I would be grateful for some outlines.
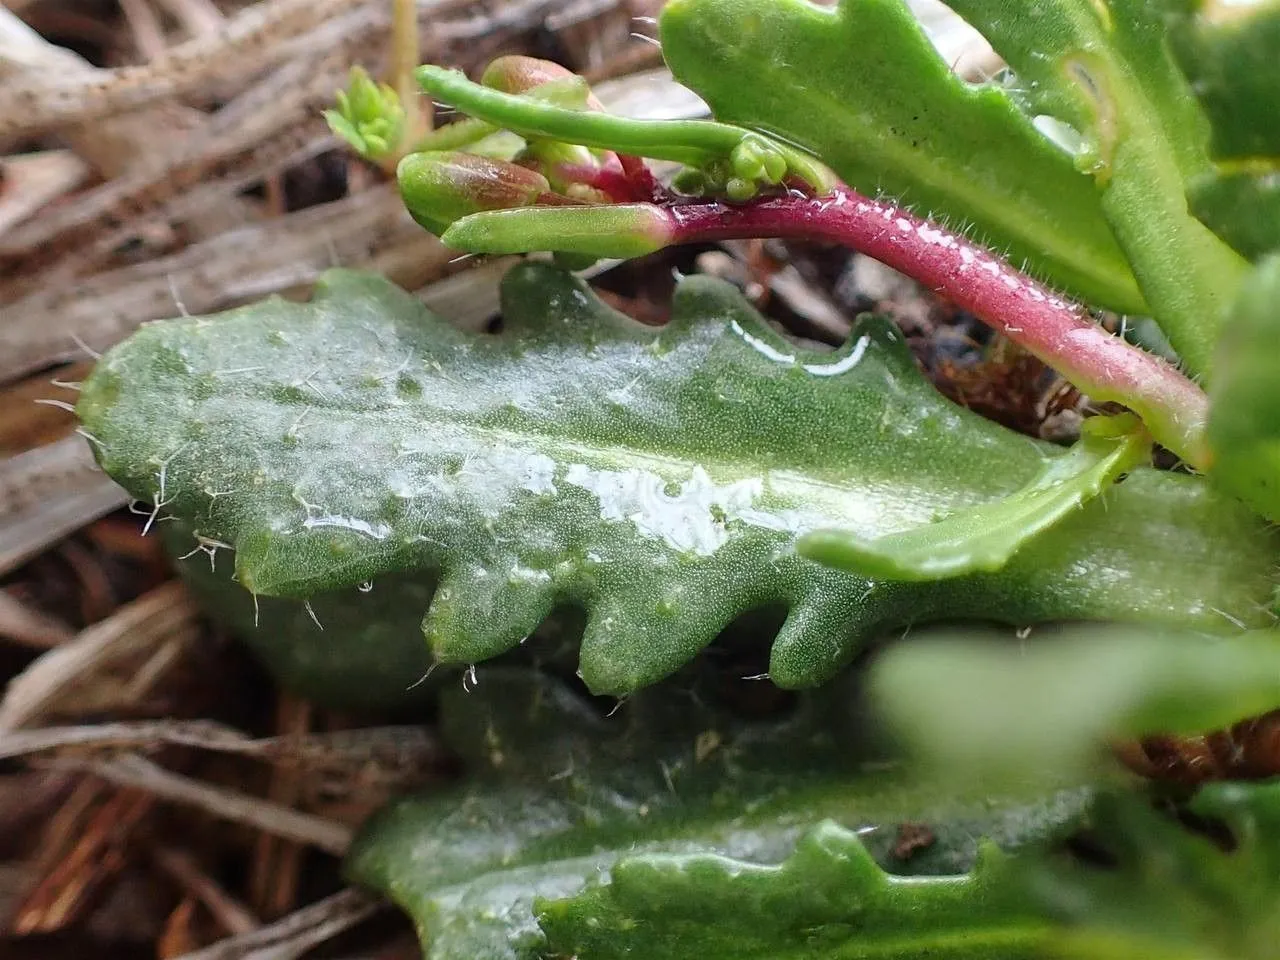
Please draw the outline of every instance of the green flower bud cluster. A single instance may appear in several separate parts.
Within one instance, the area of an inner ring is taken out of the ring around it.
[[[324,116],[331,130],[353,147],[360,156],[372,161],[378,161],[394,154],[399,146],[405,130],[405,110],[396,91],[387,85],[375,82],[363,68],[357,66],[350,69],[348,90],[336,92],[336,109],[324,111]]]
[[[676,190],[687,195],[698,196],[722,196],[733,202],[743,202],[753,199],[763,187],[779,185],[788,172],[787,158],[777,148],[759,136],[747,134],[732,150],[726,159],[718,159],[700,168],[687,167],[678,173],[673,183]]]

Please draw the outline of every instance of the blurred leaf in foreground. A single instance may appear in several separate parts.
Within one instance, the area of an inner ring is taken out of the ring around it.
[[[1208,431],[1214,459],[1211,477],[1222,488],[1233,493],[1269,519],[1280,520],[1280,420],[1275,412],[1280,408],[1280,357],[1275,348],[1280,329],[1280,254],[1264,260],[1246,280],[1230,312],[1228,325],[1218,350],[1219,379],[1214,386]]]
[[[1271,960],[1280,954],[1280,783],[1255,785],[1220,783],[1207,786],[1188,804],[1189,824],[1160,813],[1130,794],[1099,796],[1091,812],[1091,837],[1113,865],[1108,869],[1085,869],[1077,862],[1052,866],[1032,862],[1026,876],[1028,889],[1050,914],[1069,926],[1054,942],[1053,955],[1076,960]]]
[[[1102,769],[1107,744],[1111,739],[1156,734],[1197,734],[1226,727],[1239,720],[1271,710],[1280,700],[1280,631],[1255,631],[1228,638],[1111,625],[1066,627],[1055,639],[1034,637],[1016,644],[951,631],[933,639],[914,638],[888,651],[873,670],[872,693],[895,730],[924,761],[980,781],[1088,774]]]

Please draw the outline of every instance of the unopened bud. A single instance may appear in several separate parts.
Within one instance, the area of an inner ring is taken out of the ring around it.
[[[530,206],[550,191],[549,183],[540,173],[506,161],[460,152],[424,152],[407,155],[398,165],[397,177],[402,197],[414,220],[438,236],[457,220],[478,212]]]
[[[754,181],[763,178],[766,172],[763,154],[757,145],[750,139],[744,139],[732,152],[730,158],[731,166],[736,176],[745,180]]]
[[[752,181],[739,177],[731,177],[725,184],[725,194],[728,199],[734,202],[744,202],[753,198],[757,195],[758,191],[756,184]]]
[[[730,164],[735,175],[745,180],[777,185],[787,173],[787,159],[771,144],[756,136],[747,136],[735,147],[730,156]]]
[[[351,68],[347,90],[336,92],[336,109],[324,111],[324,115],[332,131],[353,147],[361,156],[371,160],[379,160],[395,152],[403,135],[405,116],[398,94],[388,85],[376,82],[359,66]]]
[[[493,60],[486,68],[481,77],[481,84],[507,94],[521,95],[552,83],[564,93],[556,98],[557,102],[567,100],[580,100],[582,105],[592,110],[603,110],[603,106],[592,93],[585,79],[555,62],[521,55],[508,55]]]
[[[597,206],[589,205],[514,209],[478,214],[456,222],[442,237],[446,244],[457,249],[484,254],[510,254],[544,251],[610,258],[631,258],[651,253],[674,242],[677,227],[668,212],[653,204],[616,204]]]

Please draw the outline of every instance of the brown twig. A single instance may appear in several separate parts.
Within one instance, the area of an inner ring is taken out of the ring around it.
[[[190,805],[220,818],[253,827],[342,857],[351,843],[351,831],[341,824],[275,804],[247,794],[212,785],[167,770],[136,754],[126,754],[110,760],[62,758],[40,761],[39,766],[50,769],[78,771],[91,774],[118,785],[143,790],[159,799]]]
[[[88,445],[82,437],[73,436],[0,462],[0,575],[7,573],[81,526],[127,503],[129,496],[98,469]]]
[[[169,49],[165,55],[145,65],[98,71],[88,76],[48,75],[21,78],[0,90],[0,137],[30,135],[53,128],[87,123],[164,99],[190,93],[209,81],[233,74],[251,76],[294,55],[296,48],[289,43],[313,31],[340,36],[347,26],[336,19],[370,0],[266,0],[242,10],[215,34],[199,36]]]
[[[204,871],[188,852],[168,846],[155,846],[152,852],[156,863],[191,895],[204,905],[227,933],[234,936],[248,934],[261,928],[261,923],[248,907],[230,894]]]
[[[0,733],[0,759],[56,750],[83,748],[102,750],[153,750],[165,746],[183,746],[263,760],[304,770],[358,767],[372,762],[389,766],[427,768],[442,761],[446,753],[433,733],[420,726],[377,727],[293,736],[254,739],[233,728],[211,721],[159,720],[42,728]]]
[[[230,938],[198,951],[184,955],[175,960],[292,960],[318,944],[374,915],[383,905],[359,890],[348,889],[312,904],[252,933]]]
[[[0,238],[46,205],[79,186],[89,177],[90,166],[69,150],[57,150],[13,156],[0,160]]]
[[[411,259],[442,273],[456,256],[411,220],[392,185],[377,190],[229,231],[168,257],[99,274],[74,289],[45,288],[7,309],[0,330],[0,382],[84,352],[75,338],[95,349],[113,344],[145,321],[176,315],[173,293],[177,288],[190,313],[200,313],[311,283],[329,266],[363,266],[388,249],[411,247]]]
[[[135,47],[143,60],[153,60],[161,57],[168,46],[159,17],[148,0],[118,0],[119,4],[132,33]]]
[[[153,804],[153,799],[141,790],[122,790],[113,793],[105,802],[97,806],[86,820],[82,814],[76,817],[74,833],[65,829],[57,833],[54,845],[46,847],[47,861],[52,861],[52,868],[43,874],[35,888],[23,899],[10,924],[12,931],[20,935],[59,930],[72,921],[86,905],[95,892],[124,865],[124,847]]]
[[[64,691],[83,679],[84,675],[114,657],[149,647],[159,640],[171,637],[196,616],[197,610],[180,583],[173,582],[161,587],[123,607],[110,617],[83,630],[76,638],[45,653],[11,681],[0,705],[0,731],[14,731],[34,721],[52,705]]]
[[[301,864],[302,847],[264,831],[255,840],[250,871],[249,889],[251,901],[265,917],[277,917],[288,911],[295,903]],[[309,732],[312,712],[310,704],[286,694],[280,694],[277,706],[277,732],[284,741],[301,739]],[[267,796],[272,803],[291,806],[298,804],[301,796],[301,782],[297,770],[286,766],[278,766],[272,770]]]
[[[37,649],[48,649],[70,640],[76,635],[67,625],[27,605],[0,589],[0,636]]]

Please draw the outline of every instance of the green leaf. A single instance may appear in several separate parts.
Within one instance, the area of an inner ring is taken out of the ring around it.
[[[1273,121],[1276,103],[1280,101],[1280,4],[1272,0],[1247,4],[1206,4],[1184,0],[1169,30],[1174,49],[1196,95],[1212,124],[1211,150],[1216,168],[1194,179],[1188,189],[1193,213],[1247,258],[1254,259],[1280,247],[1280,126]]]
[[[676,78],[706,99],[717,119],[768,133],[817,155],[854,188],[870,195],[885,193],[931,217],[960,227],[1039,275],[1089,301],[1125,312],[1145,312],[1145,302],[1104,218],[1095,187],[1075,170],[1070,156],[1037,131],[1004,91],[995,86],[972,87],[952,74],[901,0],[846,0],[834,11],[800,0],[673,0],[663,10],[660,29],[664,55]]]
[[[801,555],[839,568],[873,577],[910,581],[942,579],[978,571],[995,571],[1003,567],[1020,547],[1105,490],[1118,477],[1149,458],[1151,442],[1135,416],[1127,415],[1115,419],[1095,418],[1086,421],[1083,436],[1067,455],[1047,461],[1038,475],[1012,496],[956,513],[929,524],[867,541],[844,530],[820,530],[803,536],[797,547]]]
[[[459,333],[385,280],[342,271],[327,274],[309,305],[270,300],[214,317],[151,324],[105,356],[83,388],[79,409],[104,469],[142,501],[158,505],[235,549],[238,581],[257,593],[304,596],[379,580],[392,572],[442,571],[423,629],[438,660],[468,665],[516,646],[558,604],[578,605],[588,614],[579,667],[594,691],[620,694],[657,680],[687,662],[739,613],[776,604],[791,610],[771,653],[770,674],[783,687],[815,684],[832,675],[875,635],[897,624],[957,616],[1021,623],[1060,619],[1155,620],[1217,630],[1264,620],[1275,541],[1245,507],[1214,493],[1202,480],[1138,470],[1104,499],[1087,505],[1028,544],[1001,571],[924,585],[873,581],[812,563],[794,553],[796,537],[815,528],[841,526],[870,539],[1014,493],[1060,453],[954,407],[921,378],[897,330],[874,318],[860,323],[842,353],[800,351],[770,330],[731,286],[705,277],[686,278],[676,292],[673,323],[657,332],[605,308],[572,274],[532,262],[513,269],[503,284],[504,333],[490,337]]]
[[[1016,73],[1017,96],[1028,115],[1049,116],[1074,128],[1083,142],[1076,163],[1098,183],[1104,212],[1137,277],[1147,304],[1190,371],[1207,377],[1225,312],[1246,269],[1244,260],[1188,212],[1185,195],[1191,179],[1210,170],[1208,155],[1209,127],[1169,49],[1167,16],[1182,0],[1043,0],[1030,9],[1022,0],[957,0],[949,5],[984,35]]]
[[[996,854],[982,858],[970,877],[892,878],[873,861],[855,832],[826,821],[807,833],[786,860],[776,866],[708,853],[631,854],[613,866],[609,881],[568,900],[538,902],[538,921],[547,934],[552,955],[597,960],[642,956],[650,960],[683,960],[690,957],[727,958],[810,958],[814,957],[959,958],[994,960],[1031,958],[1055,936],[1052,927],[1031,909],[1025,890]]]
[[[1093,844],[1114,864],[1109,870],[1087,870],[1068,863],[1055,869],[1030,860],[1025,875],[1028,888],[1053,918],[1068,924],[1055,945],[1055,955],[1081,959],[1148,960],[1154,956],[1174,960],[1273,960],[1280,935],[1280,914],[1274,909],[1280,888],[1280,783],[1218,783],[1205,786],[1188,804],[1191,821],[1212,828],[1208,836],[1192,831],[1134,798],[1121,795],[1100,795],[1090,815]]]
[[[376,590],[368,585],[316,594],[307,601],[252,595],[233,580],[234,558],[228,550],[176,523],[161,524],[164,541],[181,577],[206,612],[244,643],[284,686],[297,695],[336,709],[375,709],[387,711],[418,706],[435,697],[443,671],[428,674],[432,664],[421,634],[421,615],[434,592],[434,582],[417,574],[392,575],[379,580]]]
[[[1090,845],[1109,866],[1034,848],[1014,857],[988,856],[966,877],[896,879],[879,872],[851,832],[826,823],[801,840],[794,854],[777,867],[708,853],[640,853],[615,863],[607,880],[572,898],[540,906],[540,917],[555,955],[600,960],[616,957],[1018,957],[1052,956],[1082,960],[1272,960],[1280,927],[1275,908],[1280,862],[1280,786],[1217,784],[1207,787],[1189,803],[1191,820],[1213,827],[1216,841],[1156,810],[1142,797],[1120,792],[1098,794],[1087,815]],[[745,919],[769,918],[767,925]]]
[[[1221,487],[1239,497],[1270,520],[1280,520],[1280,406],[1280,359],[1275,350],[1280,330],[1280,254],[1264,259],[1245,282],[1232,309],[1219,354],[1220,378],[1212,391],[1208,438],[1214,457],[1211,477]]]
[[[324,116],[332,132],[349,144],[356,153],[367,159],[376,161],[395,155],[403,138],[405,114],[397,92],[388,85],[376,83],[363,68],[356,66],[350,70],[348,89],[336,93],[337,109],[324,111]]]
[[[1280,700],[1280,631],[1255,631],[1232,637],[1210,637],[1179,631],[1109,625],[1064,629],[1058,637],[1034,637],[1016,644],[947,633],[937,639],[914,638],[887,651],[873,670],[873,695],[890,723],[926,762],[987,784],[1007,777],[1023,781],[1036,775],[1085,776],[1098,770],[1109,739],[1159,734],[1203,734],[1272,710]]]
[[[1211,151],[1215,159],[1245,160],[1280,156],[1280,126],[1273,122],[1280,97],[1280,62],[1275,55],[1280,48],[1280,3],[1275,0],[1255,0],[1249,3],[1227,3],[1198,0],[1169,0],[1177,15],[1168,31],[1179,63],[1211,125]]]
[[[566,914],[597,916],[602,934],[614,916],[592,883],[608,878],[616,863],[624,884],[640,870],[666,863],[665,853],[716,864],[723,855],[771,876],[798,843],[818,856],[790,863],[784,896],[774,901],[791,915],[742,911],[729,895],[718,902],[717,877],[679,894],[721,924],[700,937],[688,924],[646,924],[612,942],[619,952],[643,935],[643,957],[693,956],[709,934],[723,936],[721,955],[734,956],[744,918],[763,943],[795,947],[808,941],[795,919],[808,917],[827,943],[849,939],[859,896],[888,897],[889,916],[869,915],[874,928],[910,918],[939,929],[980,930],[1011,940],[1024,936],[1030,920],[1014,889],[990,890],[984,880],[894,881],[873,864],[868,849],[899,870],[922,863],[894,859],[898,823],[925,821],[935,833],[924,867],[954,873],[970,870],[983,836],[1010,850],[1041,842],[1081,815],[1089,791],[1068,788],[1033,802],[987,793],[957,797],[877,771],[859,774],[854,744],[834,731],[849,694],[846,683],[803,697],[795,712],[779,722],[737,719],[723,706],[708,706],[709,687],[666,685],[643,692],[604,718],[554,681],[527,673],[481,669],[473,691],[445,693],[442,736],[470,762],[471,776],[459,791],[397,800],[366,825],[346,863],[351,878],[386,893],[414,918],[428,960],[522,960],[572,954]],[[826,850],[847,855],[843,873],[804,837],[810,824],[827,818],[846,825],[820,827],[816,838],[832,840]],[[550,934],[550,944],[535,923],[534,901],[580,895],[582,903],[545,904],[540,918]],[[978,912],[966,921],[960,914],[968,907]],[[799,870],[803,888],[789,880]]]
[[[1273,170],[1260,173],[1239,172],[1206,174],[1192,181],[1188,197],[1193,214],[1245,257],[1255,261],[1270,251],[1280,250],[1280,171]]]

